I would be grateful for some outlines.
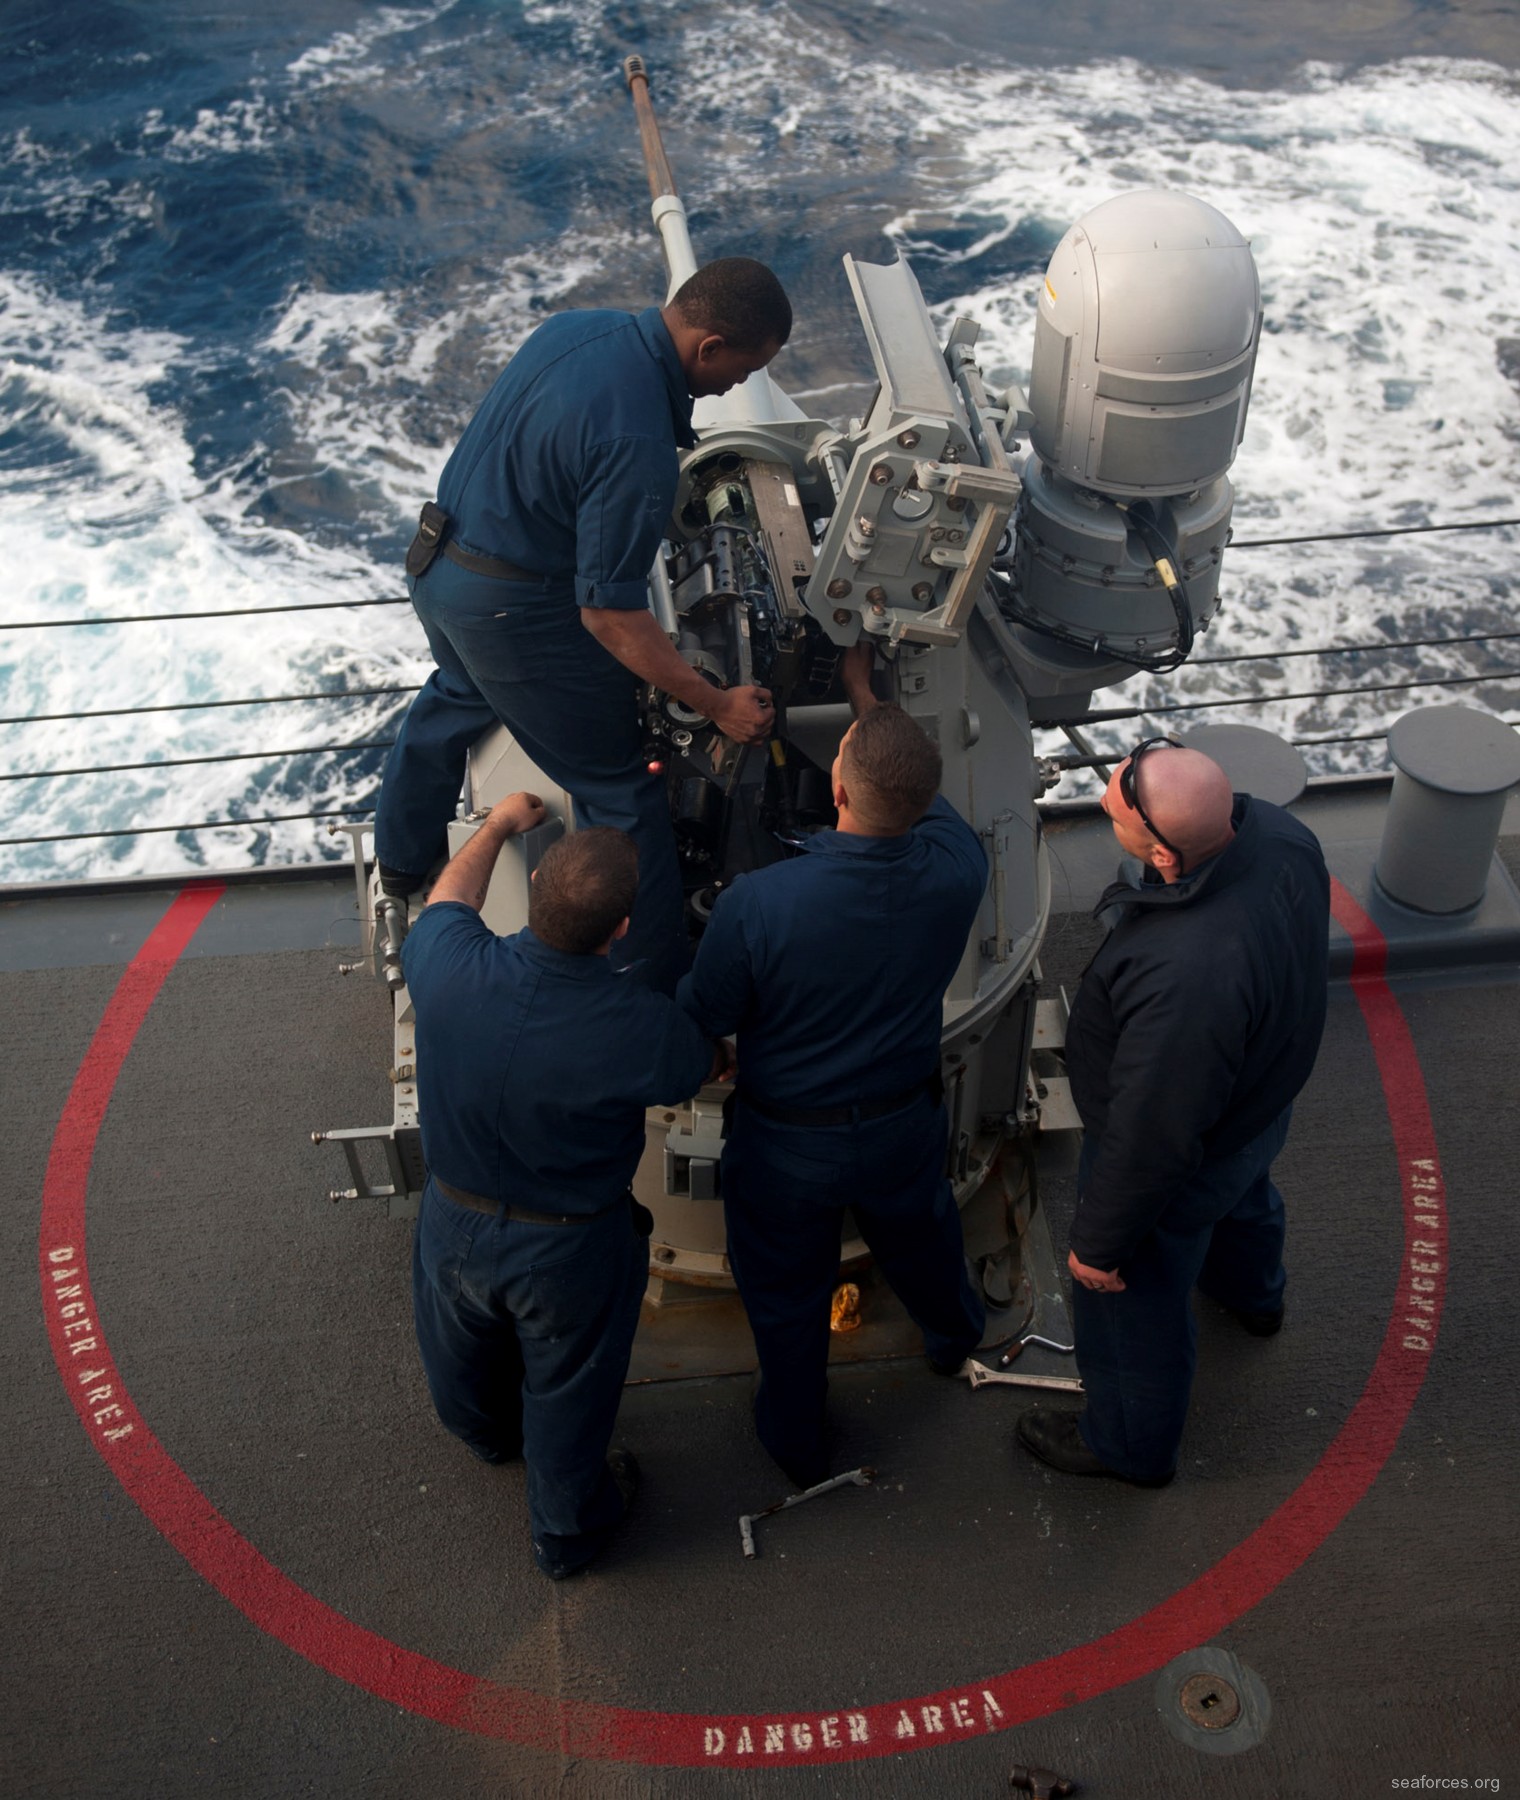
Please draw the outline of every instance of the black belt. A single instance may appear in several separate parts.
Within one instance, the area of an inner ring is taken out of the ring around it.
[[[545,578],[542,574],[524,569],[505,560],[464,550],[451,540],[446,540],[442,547],[442,553],[447,559],[472,572],[494,578],[516,582],[541,583]]]
[[[763,1101],[747,1091],[741,1091],[739,1097],[743,1103],[764,1117],[778,1123],[795,1126],[830,1126],[872,1121],[901,1110],[923,1095],[931,1095],[937,1103],[943,1098],[943,1081],[937,1070],[934,1075],[897,1094],[878,1100],[859,1103],[855,1105],[813,1109],[790,1107]]]
[[[435,1175],[432,1178],[437,1189],[449,1200],[476,1212],[503,1219],[513,1219],[528,1223],[552,1225],[575,1225],[597,1219],[632,1201],[632,1195],[626,1192],[608,1205],[593,1212],[576,1214],[546,1213],[491,1199],[455,1187]]]
[[[422,506],[417,532],[408,550],[405,561],[406,572],[416,580],[424,575],[439,554],[474,573],[497,579],[526,583],[541,583],[546,579],[542,574],[522,568],[506,560],[465,550],[452,541],[453,520],[440,506],[430,501]]]

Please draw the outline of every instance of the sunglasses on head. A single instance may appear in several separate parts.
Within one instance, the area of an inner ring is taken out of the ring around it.
[[[1135,746],[1120,773],[1119,791],[1126,804],[1138,817],[1151,836],[1174,855],[1181,856],[1181,852],[1158,830],[1147,815],[1139,797],[1138,772],[1143,757],[1149,752],[1159,747],[1182,747],[1174,736],[1154,736],[1141,741]]]

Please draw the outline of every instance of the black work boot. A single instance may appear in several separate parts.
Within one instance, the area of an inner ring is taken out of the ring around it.
[[[623,1501],[622,1519],[596,1533],[593,1539],[580,1550],[573,1559],[555,1559],[535,1540],[534,1555],[540,1569],[550,1580],[560,1581],[583,1572],[606,1547],[617,1527],[628,1515],[640,1485],[641,1475],[638,1463],[632,1453],[623,1449],[613,1449],[606,1456],[606,1467]]]
[[[423,887],[426,876],[415,875],[393,869],[377,861],[376,869],[382,894],[394,900],[403,901]]]
[[[1087,1445],[1080,1433],[1077,1413],[1033,1408],[1021,1415],[1016,1425],[1016,1437],[1023,1447],[1050,1467],[1066,1474],[1109,1477],[1147,1488],[1164,1487],[1172,1481],[1175,1470],[1159,1478],[1139,1478],[1128,1476],[1104,1464]]]

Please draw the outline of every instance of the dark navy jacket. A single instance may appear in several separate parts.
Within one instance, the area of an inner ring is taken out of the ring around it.
[[[1066,1053],[1075,1101],[1096,1153],[1071,1231],[1071,1247],[1081,1261],[1099,1269],[1120,1269],[1203,1159],[1229,1155],[1261,1133],[1295,1097],[1312,1071],[1327,1008],[1328,875],[1315,835],[1287,812],[1262,800],[1235,796],[1236,835],[1226,849],[1176,885],[1149,878],[1138,888],[1121,881],[1104,892],[1097,911],[1116,908],[1120,918],[1084,973],[1067,1026]]]
[[[564,954],[545,945],[527,928],[507,939],[496,936],[473,909],[457,901],[427,905],[404,941],[403,967],[414,1008],[423,1145],[431,1173],[459,1189],[542,1212],[595,1213],[611,1204],[628,1188],[645,1145],[645,1107],[682,1101],[698,1090],[711,1065],[712,1047],[674,1002],[645,988],[636,977],[616,974],[606,956]]]
[[[909,833],[884,839],[823,830],[808,840],[803,855],[739,878],[719,899],[677,999],[712,1036],[738,1032],[741,1090],[779,1105],[822,1108],[886,1098],[929,1078],[939,1067],[943,994],[959,962],[987,880],[987,860],[977,836],[941,796]]]
[[[694,443],[691,399],[677,353],[657,307],[638,315],[602,310],[564,313],[545,320],[516,352],[467,427],[439,479],[439,503],[454,520],[454,537],[465,547],[549,577],[551,593],[580,605],[639,610],[647,605],[646,580],[671,514],[678,478],[677,449]]]

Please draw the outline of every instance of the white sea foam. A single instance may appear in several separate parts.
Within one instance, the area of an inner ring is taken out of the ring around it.
[[[287,389],[290,425],[312,466],[321,461],[364,476],[399,518],[410,517],[431,489],[470,407],[548,307],[563,303],[594,273],[600,245],[567,236],[548,267],[542,257],[508,258],[489,282],[473,283],[450,297],[446,311],[425,311],[406,295],[293,292],[259,349],[277,364],[288,364],[311,377]],[[427,404],[428,391],[444,365],[458,358],[464,367],[445,384],[450,398],[440,406]]]
[[[44,469],[0,474],[0,564],[12,572],[6,614],[11,621],[187,612],[373,597],[396,587],[357,553],[330,550],[247,516],[245,496],[226,480],[201,481],[179,416],[152,395],[169,363],[182,375],[194,360],[184,343],[165,333],[105,331],[82,306],[23,283],[0,279],[4,416],[49,450]],[[366,655],[352,658],[355,614],[303,612],[157,625],[0,630],[0,666],[6,667],[5,712],[38,721],[6,730],[6,769],[19,772],[346,740],[371,735],[385,703],[117,716],[82,723],[39,718],[57,712],[386,684],[406,679],[416,665],[413,628],[378,607],[363,614]],[[5,782],[0,789],[0,837],[34,836],[124,821],[137,825],[191,823],[228,814],[230,800],[247,812],[316,810],[322,803],[248,805],[260,765],[212,765],[157,776],[136,771],[64,783]],[[181,865],[194,848],[168,834],[10,850],[7,871],[12,880],[79,873],[136,873]],[[287,830],[284,851],[310,856],[313,827]],[[242,855],[252,846],[246,830],[237,835]]]
[[[1513,294],[1520,238],[1520,124],[1512,77],[1484,65],[1411,60],[1353,74],[1312,66],[1279,91],[1240,90],[1122,62],[1064,68],[903,69],[884,48],[865,55],[780,5],[699,12],[671,3],[664,18],[673,66],[702,73],[699,88],[658,94],[689,205],[700,217],[758,205],[815,233],[850,225],[857,254],[908,252],[933,293],[941,322],[962,311],[982,320],[984,361],[996,378],[1023,378],[1031,349],[1037,273],[1005,274],[1013,243],[1053,242],[1080,213],[1126,187],[1179,185],[1217,204],[1254,241],[1268,314],[1246,439],[1234,468],[1240,539],[1511,514],[1520,479],[1513,389],[1496,368],[1496,344],[1520,333]],[[378,598],[400,592],[393,549],[495,367],[548,307],[605,300],[619,274],[651,263],[647,223],[587,184],[566,220],[449,279],[338,293],[295,268],[286,298],[245,352],[278,402],[235,469],[202,467],[165,372],[215,388],[225,357],[168,333],[120,326],[99,303],[0,272],[0,424],[38,444],[36,467],[0,463],[0,538],[12,620]],[[619,8],[526,2],[511,55],[534,68],[532,88],[474,41],[475,76],[458,75],[448,6],[387,8],[292,55],[275,74],[173,126],[151,112],[141,122],[144,162],[264,155],[316,127],[322,96],[410,91],[424,78],[449,131],[514,130],[555,156],[604,131]],[[419,629],[404,607],[0,635],[6,714],[408,683],[429,667]],[[1224,614],[1199,649],[1207,656],[1509,625],[1514,613],[1514,531],[1228,553]],[[358,805],[368,795],[336,757],[0,785],[0,837]],[[8,727],[8,767],[32,770],[364,739],[379,733],[393,708],[382,699]],[[0,878],[132,872],[322,855],[315,824],[0,850]],[[1195,668],[1110,689],[1098,705],[1303,689],[1481,670],[1490,652],[1483,646],[1330,663],[1314,659]],[[152,214],[152,178],[89,179],[22,130],[0,148],[62,233]],[[869,362],[840,282],[838,307],[804,316],[778,373],[824,410],[845,412],[863,392]],[[1376,731],[1408,703],[1386,693],[1248,707],[1239,715],[1301,737]],[[325,481],[343,498],[335,513],[279,507]],[[1514,712],[1514,685],[1459,689],[1461,695]],[[840,169],[876,198],[862,233]],[[1339,748],[1341,766],[1381,765],[1381,744]],[[1099,740],[1119,744],[1137,728],[1120,723]],[[392,40],[428,26],[403,57]]]
[[[199,160],[206,155],[233,156],[266,150],[278,138],[279,122],[260,93],[245,99],[240,99],[221,109],[200,108],[192,125],[173,129],[163,154],[170,160]]]
[[[305,50],[287,64],[287,73],[293,82],[310,90],[335,85],[357,85],[391,72],[372,59],[375,48],[389,38],[430,23],[451,10],[455,0],[442,0],[441,4],[424,7],[381,7],[350,29],[341,31]]]

